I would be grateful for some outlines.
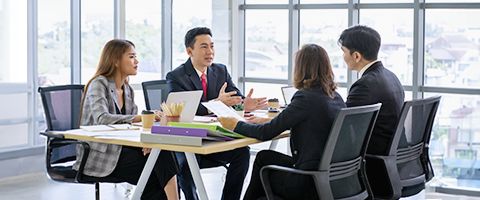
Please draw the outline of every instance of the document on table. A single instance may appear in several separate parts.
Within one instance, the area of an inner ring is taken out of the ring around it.
[[[76,129],[72,130],[64,131],[63,133],[80,135],[93,137],[100,138],[117,138],[117,137],[121,138],[140,137],[141,130],[125,130],[105,131],[86,131],[82,129]],[[63,132],[58,132],[61,133]]]
[[[94,132],[97,131],[108,131],[127,130],[138,130],[141,128],[133,126],[129,124],[110,124],[108,125],[96,125],[80,126],[80,128],[86,131]]]
[[[203,105],[208,109],[214,113],[217,117],[233,117],[241,121],[245,121],[245,119],[237,114],[233,109],[224,104],[224,103],[220,101],[214,100],[215,101],[203,102],[202,101],[202,105]]]

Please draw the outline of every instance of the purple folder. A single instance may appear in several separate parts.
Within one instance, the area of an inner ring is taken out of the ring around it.
[[[151,129],[151,134],[155,134],[178,135],[183,136],[200,137],[207,140],[222,141],[229,141],[234,139],[229,137],[217,134],[210,133],[209,135],[209,129],[191,128],[187,128],[168,126],[158,126],[154,125]]]
[[[184,128],[168,126],[152,126],[151,131],[151,133],[156,134],[160,134],[177,135],[186,136],[203,137],[207,137],[208,133],[208,130],[204,129],[190,128]]]

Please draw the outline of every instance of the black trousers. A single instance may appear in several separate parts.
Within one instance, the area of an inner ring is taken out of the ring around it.
[[[287,174],[285,173],[271,173],[270,178],[271,187],[275,195],[279,196],[283,199],[318,199],[314,186],[313,179],[307,176]],[[260,172],[261,168],[267,165],[276,165],[293,168],[294,162],[292,157],[275,151],[267,150],[263,150],[258,153],[254,162],[250,183],[244,196],[244,200],[255,200],[266,196],[260,177]]]
[[[178,171],[177,165],[172,152],[162,150],[160,153],[142,194],[141,199],[155,200],[162,199],[167,199],[167,197],[164,188],[167,183]],[[111,174],[103,178],[108,179],[114,178],[136,185],[139,179],[147,160],[148,156],[144,156],[141,148],[123,146],[119,159],[115,169]]]
[[[228,151],[205,155],[195,155],[200,168],[208,168],[228,165],[226,178],[221,199],[224,200],[240,200],[244,180],[248,171],[250,155],[248,146]],[[184,153],[175,153],[178,160],[180,172],[178,175],[178,181],[181,188],[184,193],[187,200],[197,200],[198,198],[195,185]]]

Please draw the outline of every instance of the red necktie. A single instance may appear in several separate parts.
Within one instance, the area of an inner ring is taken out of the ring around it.
[[[206,77],[205,73],[202,73],[201,76],[201,80],[203,92],[203,94],[206,100],[207,98],[207,86]]]

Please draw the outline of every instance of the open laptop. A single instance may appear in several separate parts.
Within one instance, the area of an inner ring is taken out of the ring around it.
[[[183,102],[184,103],[184,107],[179,120],[181,122],[192,122],[195,116],[195,114],[199,105],[201,97],[204,91],[200,90],[196,90],[194,91],[170,92],[167,98],[166,104]]]
[[[292,98],[295,93],[298,89],[294,88],[296,87],[290,86],[283,86],[285,87],[281,87],[282,93],[285,103],[285,105],[291,104],[290,103]]]

